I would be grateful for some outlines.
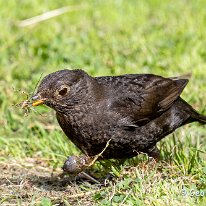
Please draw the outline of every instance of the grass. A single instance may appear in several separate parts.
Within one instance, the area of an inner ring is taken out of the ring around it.
[[[77,181],[72,177],[60,178],[61,166],[68,155],[79,154],[78,149],[64,136],[57,123],[54,112],[45,107],[37,108],[39,113],[32,111],[28,116],[24,116],[24,111],[14,105],[26,99],[26,96],[21,91],[32,93],[42,73],[44,77],[48,73],[65,68],[82,68],[90,74],[95,76],[102,75],[117,75],[127,73],[153,73],[165,76],[176,76],[188,73],[193,73],[189,84],[181,96],[202,113],[206,113],[205,109],[206,75],[206,24],[205,1],[201,0],[181,1],[158,0],[140,1],[111,0],[107,1],[76,1],[72,0],[58,1],[16,1],[12,0],[7,2],[0,0],[0,26],[1,30],[0,37],[0,157],[0,205],[7,205],[149,205],[206,205],[206,199],[206,127],[195,123],[185,126],[160,142],[158,146],[161,150],[161,161],[155,165],[147,162],[145,155],[128,160],[120,167],[106,163],[96,163],[92,171],[101,176],[110,171],[116,178],[103,186]],[[30,18],[48,11],[69,5],[82,7],[74,11],[68,12],[57,17],[23,28],[18,27],[19,21]]]

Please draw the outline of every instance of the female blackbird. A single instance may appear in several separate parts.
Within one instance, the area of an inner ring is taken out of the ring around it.
[[[85,154],[79,157],[75,156],[69,157],[62,168],[69,173],[78,173],[88,166],[91,159],[103,151],[100,158],[105,159],[115,158],[118,159],[129,158],[137,155],[141,152],[147,153],[150,157],[159,158],[159,151],[156,146],[156,143],[179,127],[188,123],[195,121],[206,123],[206,117],[198,113],[186,102],[179,96],[188,82],[188,79],[180,78],[166,78],[151,74],[130,74],[119,76],[112,76],[92,77],[82,70],[60,70],[44,77],[38,88],[37,92],[33,97],[33,107],[43,103],[55,110],[57,119],[64,132],[79,149]],[[109,143],[104,151],[105,146],[109,141]]]

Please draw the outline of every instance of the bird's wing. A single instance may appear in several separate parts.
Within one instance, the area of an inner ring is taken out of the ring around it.
[[[122,87],[116,87],[116,93],[110,104],[110,108],[123,115],[123,117],[128,116],[138,125],[140,125],[153,119],[158,116],[172,106],[175,100],[177,100],[187,83],[188,83],[188,79],[178,79],[164,78],[159,76],[153,75],[148,75],[144,76],[139,76],[135,79],[128,77],[127,82],[125,79]],[[122,89],[122,91],[119,90]]]

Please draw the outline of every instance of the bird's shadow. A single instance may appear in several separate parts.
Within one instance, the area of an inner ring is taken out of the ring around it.
[[[40,188],[49,191],[64,191],[69,185],[73,185],[77,184],[77,181],[74,180],[74,178],[66,177],[60,178],[59,175],[55,175],[47,176],[43,175],[41,176],[33,174],[31,175],[29,175],[28,178],[31,184],[38,188]]]
[[[48,175],[42,174],[43,175],[35,174],[30,174],[27,176],[30,182],[34,185],[39,188],[42,188],[49,191],[63,191],[70,186],[74,187],[76,186],[87,185],[106,186],[107,186],[105,182],[114,181],[115,181],[116,177],[112,174],[111,170],[111,166],[115,167],[116,169],[120,169],[121,165],[123,162],[112,161],[108,160],[110,161],[101,161],[101,163],[98,168],[91,168],[85,171],[88,174],[98,182],[95,182],[91,180],[90,180],[80,173],[81,174],[75,175],[66,175],[62,173],[60,174],[52,174]],[[134,166],[143,161],[144,160],[138,161],[134,161],[134,159],[131,159],[129,163]]]
[[[115,182],[118,178],[114,174],[112,171],[116,170],[121,173],[121,167],[118,162],[115,166],[114,161],[101,161],[101,164],[96,164],[91,168],[85,171],[87,175],[88,174],[96,180],[96,182],[88,179],[81,175],[81,173],[77,175],[63,175],[62,171],[56,170],[49,170],[35,169],[19,168],[11,166],[9,169],[5,168],[5,175],[2,174],[0,178],[0,186],[5,187],[18,186],[16,187],[22,186],[26,189],[31,188],[50,192],[54,191],[55,192],[59,192],[63,191],[68,190],[68,188],[75,188],[87,187],[92,188],[103,187],[108,186],[111,182]],[[131,160],[128,162],[130,166],[135,165]]]
[[[57,174],[48,176],[42,175],[41,176],[33,174],[28,175],[29,182],[36,187],[42,189],[49,191],[64,191],[69,187],[78,187],[85,186],[85,185],[89,187],[99,187],[106,186],[105,181],[106,180],[113,180],[113,176],[104,176],[96,178],[97,177],[91,176],[97,181],[95,182],[86,178],[81,173],[77,175],[73,175]]]

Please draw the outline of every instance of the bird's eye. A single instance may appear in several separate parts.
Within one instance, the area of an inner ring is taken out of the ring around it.
[[[64,87],[66,88],[62,88],[59,92],[59,95],[62,96],[66,95],[68,91],[68,88]]]

